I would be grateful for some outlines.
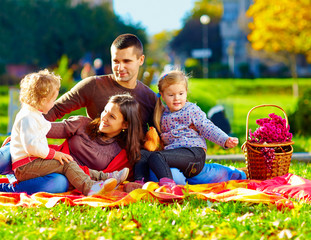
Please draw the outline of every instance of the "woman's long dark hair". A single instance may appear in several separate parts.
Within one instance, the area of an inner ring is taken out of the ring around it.
[[[122,94],[118,95],[111,96],[108,102],[116,104],[119,106],[121,114],[123,115],[124,121],[128,123],[128,128],[118,134],[115,138],[120,146],[120,147],[125,149],[130,163],[134,164],[139,161],[141,156],[140,151],[143,140],[143,133],[140,115],[138,102],[129,94]],[[102,137],[106,135],[99,131],[100,118],[96,118],[88,124],[86,128],[86,132],[90,137],[93,140],[98,137]]]

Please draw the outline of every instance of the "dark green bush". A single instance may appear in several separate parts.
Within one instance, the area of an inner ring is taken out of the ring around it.
[[[289,117],[289,121],[291,128],[291,132],[292,132],[296,134],[307,136],[305,135],[311,135],[311,89],[306,89],[304,92],[303,96],[298,100],[297,106],[295,112],[290,115]]]
[[[249,63],[241,63],[238,65],[238,69],[240,73],[240,77],[243,78],[253,78],[253,76],[250,70],[250,66]]]

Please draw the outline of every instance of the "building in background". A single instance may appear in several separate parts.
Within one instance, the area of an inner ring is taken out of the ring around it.
[[[223,16],[220,23],[220,33],[222,40],[222,63],[228,65],[232,74],[237,77],[241,77],[242,74],[239,68],[244,65],[249,67],[251,72],[255,77],[257,74],[256,69],[256,65],[258,65],[258,61],[252,60],[248,53],[247,47],[248,43],[246,29],[242,29],[247,27],[247,22],[245,14],[251,4],[252,0],[223,0],[223,5],[224,11]]]

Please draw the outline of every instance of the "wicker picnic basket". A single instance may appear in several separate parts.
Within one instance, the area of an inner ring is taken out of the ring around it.
[[[249,117],[251,112],[255,109],[263,107],[275,107],[280,109],[284,114],[286,121],[288,127],[288,119],[286,114],[284,110],[280,107],[276,105],[265,104],[253,107],[248,113],[246,123],[246,140],[242,147],[245,157],[247,169],[247,175],[248,179],[252,179],[263,180],[269,179],[287,174],[289,170],[293,149],[292,145],[295,143],[291,141],[283,143],[267,143],[261,144],[257,143],[253,143],[249,141]],[[260,150],[265,147],[274,148],[275,152],[275,157],[272,162],[271,169],[268,169],[265,158],[263,154]]]

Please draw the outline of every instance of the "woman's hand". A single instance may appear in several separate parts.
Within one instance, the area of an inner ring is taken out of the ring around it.
[[[70,155],[57,151],[56,152],[54,158],[54,159],[59,161],[63,166],[63,163],[64,165],[63,160],[68,163],[70,162],[68,161],[73,161],[72,155],[71,157]]]
[[[225,147],[228,148],[232,148],[236,146],[237,146],[237,145],[239,142],[238,138],[233,137],[229,137],[226,141],[225,143]]]

